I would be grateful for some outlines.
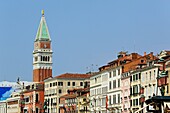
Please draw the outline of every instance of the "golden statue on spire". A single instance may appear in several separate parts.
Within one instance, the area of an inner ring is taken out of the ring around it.
[[[44,17],[44,10],[42,10],[42,14]]]

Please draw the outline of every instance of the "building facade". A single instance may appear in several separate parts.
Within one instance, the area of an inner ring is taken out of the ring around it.
[[[7,113],[20,113],[22,111],[20,105],[20,93],[16,92],[18,93],[13,93],[10,98],[9,97],[6,101],[7,107]]]
[[[42,83],[33,83],[33,84],[26,86],[21,93],[21,95],[23,95],[24,100],[23,109],[24,113],[43,113],[44,111],[44,107],[43,109],[44,105],[44,84]]]
[[[4,101],[0,101],[0,113],[7,113],[7,104],[5,99]]]
[[[107,93],[109,105],[108,103],[108,110],[111,112],[121,113],[122,109],[122,104],[121,99],[122,95],[121,91],[122,93],[121,88],[121,78],[122,68],[121,66],[117,66],[119,67],[112,68],[107,71],[109,71],[108,86],[108,91]]]
[[[106,113],[107,111],[107,102],[108,102],[106,98],[107,98],[108,84],[108,77],[109,73],[107,71],[103,71],[95,74],[91,77],[90,78],[90,112],[93,113],[98,113],[98,112],[102,113]]]
[[[130,83],[131,82],[130,86],[131,84],[130,91],[130,99],[131,97],[130,103],[131,109],[129,110],[133,113],[138,110],[142,107],[140,103],[140,95],[141,81],[141,71],[139,70],[137,70],[131,73]]]
[[[67,91],[71,89],[80,88],[84,88],[89,86],[89,80],[91,75],[89,74],[76,74],[70,73],[67,73],[60,75],[53,78],[52,78],[45,80],[45,100],[49,101],[48,102],[48,105],[46,111],[50,113],[56,112],[54,113],[60,113],[60,107],[62,107],[63,106],[59,106],[59,100],[60,96],[65,95],[63,94],[67,94]]]
[[[125,113],[130,113],[130,106],[131,108],[130,103],[130,83],[131,85],[130,80],[130,72],[124,72],[126,73],[122,73],[121,78],[121,82],[122,96],[121,100],[122,102],[122,112]]]
[[[140,102],[143,106],[143,107],[147,106],[144,101],[145,100],[146,100],[152,97],[157,95],[161,95],[159,88],[157,86],[157,79],[159,72],[159,67],[155,66],[153,65],[155,64],[148,66],[145,68],[141,70],[141,87],[140,91],[141,89],[140,94]],[[148,110],[145,108],[141,111],[145,112]],[[152,109],[154,109],[150,107],[150,111]],[[143,102],[142,100],[143,97]]]

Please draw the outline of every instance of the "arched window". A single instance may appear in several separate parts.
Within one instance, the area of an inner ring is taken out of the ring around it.
[[[41,62],[43,59],[41,55],[41,57]]]
[[[48,55],[48,61],[50,61],[50,57]]]
[[[47,61],[47,55],[45,58],[45,61]]]

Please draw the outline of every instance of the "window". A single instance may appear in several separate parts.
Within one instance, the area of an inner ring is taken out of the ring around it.
[[[101,88],[98,88],[97,90],[97,94],[101,94]]]
[[[141,78],[141,73],[139,73],[139,81]]]
[[[113,104],[116,104],[116,95],[113,95]]]
[[[138,74],[136,74],[136,80],[138,80]]]
[[[59,88],[59,94],[63,93],[62,92],[61,88],[60,90]]]
[[[39,95],[37,94],[36,94],[36,101],[37,103],[39,99]]]
[[[50,83],[50,87],[52,87],[52,83]]]
[[[169,93],[169,88],[167,84],[167,93]]]
[[[41,62],[43,59],[41,55],[41,57]]]
[[[113,77],[116,76],[116,71],[117,70],[113,71]]]
[[[106,94],[107,92],[107,87],[102,87],[102,94]]]
[[[37,107],[36,109],[36,113],[40,113],[37,111],[39,111]]]
[[[58,82],[58,86],[63,86],[63,82]]]
[[[106,98],[102,98],[102,106],[105,106],[106,104]],[[94,105],[94,104],[93,103],[93,105]]]
[[[35,63],[38,59],[38,57],[35,57]]]
[[[97,83],[97,78],[95,78],[95,83]]]
[[[50,61],[50,57],[48,55],[48,61]]]
[[[56,85],[54,81],[53,84],[54,87]]]
[[[150,73],[150,81],[152,79],[151,74],[151,70]]]
[[[130,95],[132,95],[132,87],[130,87]]]
[[[133,106],[135,106],[135,99],[133,99]]]
[[[109,105],[111,105],[111,96],[109,96]]]
[[[134,74],[133,76],[133,81],[137,80],[136,79],[136,76]]]
[[[80,82],[80,86],[83,86],[83,82]]]
[[[118,69],[118,75],[120,75],[120,69]]]
[[[27,98],[29,97],[25,98],[25,102],[29,102],[29,98]]]
[[[120,94],[118,94],[118,103],[120,103]]]
[[[116,88],[116,80],[113,80],[113,88]]]
[[[133,94],[137,94],[138,92],[138,87],[139,86],[135,85],[133,87]]]
[[[70,82],[67,82],[67,86],[70,86]]]
[[[109,72],[109,76],[111,79],[111,72]]]
[[[130,106],[132,106],[132,100],[130,100]]]
[[[111,89],[111,81],[109,81],[109,89]]]
[[[120,87],[120,79],[118,79],[118,87]]]
[[[75,82],[72,82],[72,86],[75,86]]]
[[[138,99],[136,99],[136,104],[134,105],[138,105]]]

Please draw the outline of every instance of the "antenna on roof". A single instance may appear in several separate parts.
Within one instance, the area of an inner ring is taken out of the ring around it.
[[[133,47],[134,50],[134,54],[135,52],[135,39],[134,42],[134,49]]]
[[[90,66],[86,67],[86,71],[90,73],[95,71],[97,69],[98,65],[96,64],[91,64]]]

